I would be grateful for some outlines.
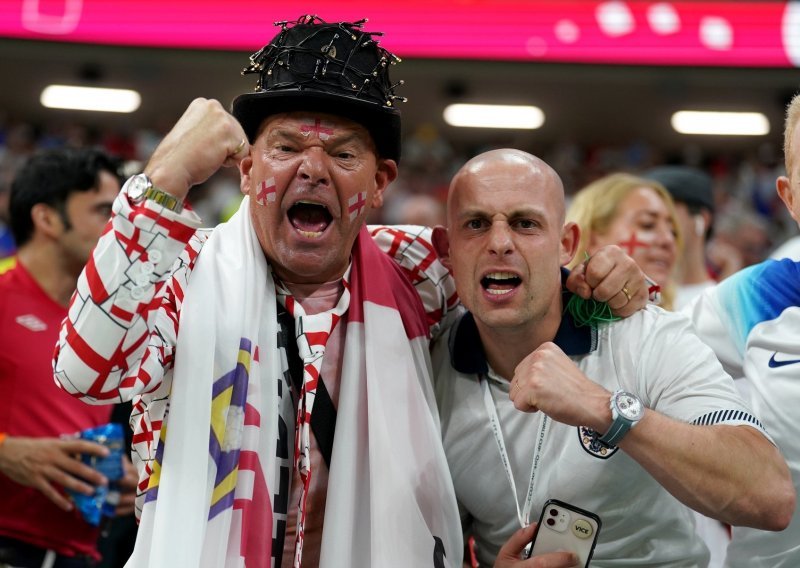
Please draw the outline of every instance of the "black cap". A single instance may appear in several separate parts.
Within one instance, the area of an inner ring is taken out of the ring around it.
[[[296,111],[317,111],[345,117],[364,126],[371,134],[380,157],[399,160],[401,152],[401,117],[394,103],[406,100],[394,94],[394,86],[389,80],[388,67],[401,60],[378,45],[375,39],[381,33],[365,32],[361,28],[366,21],[327,23],[314,16],[303,16],[295,22],[275,22],[282,30],[262,49],[250,56],[250,64],[242,74],[259,73],[259,78],[254,92],[240,95],[233,101],[232,113],[242,125],[251,143],[264,119],[273,114]]]
[[[699,169],[687,166],[662,166],[650,170],[644,173],[643,177],[659,182],[669,191],[675,201],[685,203],[690,206],[698,206],[714,212],[713,186],[711,177]]]

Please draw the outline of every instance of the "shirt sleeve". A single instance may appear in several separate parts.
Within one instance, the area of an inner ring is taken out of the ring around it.
[[[374,226],[368,227],[375,242],[380,249],[394,259],[416,289],[423,303],[432,337],[435,339],[453,323],[458,314],[456,308],[459,304],[454,280],[448,269],[440,261],[432,243],[432,228],[408,225],[398,226]]]
[[[134,207],[125,194],[121,192],[113,204],[111,219],[79,278],[77,288],[70,302],[68,316],[62,324],[54,355],[53,365],[55,380],[64,390],[90,404],[104,404],[132,400],[140,395],[157,391],[161,385],[165,370],[172,367],[177,332],[179,311],[189,273],[207,235],[195,232],[201,221],[189,208],[177,214],[149,201]]]
[[[780,261],[768,260],[740,271],[705,292],[686,312],[690,316],[700,338],[709,345],[731,375],[738,378],[744,375],[743,367],[746,356],[747,342],[754,328],[763,322],[774,320],[788,307],[800,305],[800,287],[793,284],[800,281],[800,263],[785,259]]]
[[[643,337],[639,349],[641,354],[636,374],[639,392],[646,393],[644,402],[648,407],[681,421],[699,425],[747,425],[755,428],[767,435],[760,420],[755,416],[739,394],[731,378],[724,370],[711,349],[700,340],[693,330],[691,322],[683,314],[663,312],[646,314]]]

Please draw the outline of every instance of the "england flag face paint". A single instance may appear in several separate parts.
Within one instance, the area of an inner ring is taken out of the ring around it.
[[[267,202],[276,202],[276,186],[274,178],[272,177],[260,182],[256,197],[256,202],[260,205],[266,205]]]
[[[334,134],[334,130],[331,124],[327,122],[323,122],[320,118],[316,118],[312,121],[310,120],[306,121],[301,125],[300,130],[301,134],[306,137],[315,136],[324,141],[329,139]]]
[[[348,211],[350,220],[352,221],[358,217],[362,212],[366,205],[367,192],[360,192],[348,199]]]

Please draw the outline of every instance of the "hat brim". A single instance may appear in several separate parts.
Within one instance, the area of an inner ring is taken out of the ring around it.
[[[344,117],[362,125],[370,132],[376,147],[379,157],[399,161],[401,152],[401,120],[399,110],[388,109],[366,100],[306,89],[294,89],[248,93],[240,95],[232,102],[232,114],[241,124],[250,142],[252,144],[264,119],[275,114],[298,111],[321,112]]]

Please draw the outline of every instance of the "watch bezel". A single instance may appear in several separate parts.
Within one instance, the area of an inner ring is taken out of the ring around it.
[[[614,393],[613,402],[614,409],[624,418],[635,422],[641,419],[644,414],[644,405],[640,398],[636,395],[627,391],[621,390]],[[634,400],[637,406],[634,412],[631,412],[632,406],[631,404],[626,407],[621,406],[620,402],[623,397],[627,397]]]
[[[152,187],[152,183],[146,175],[141,173],[132,176],[126,183],[126,192],[130,199],[137,203],[144,201],[147,189]]]

